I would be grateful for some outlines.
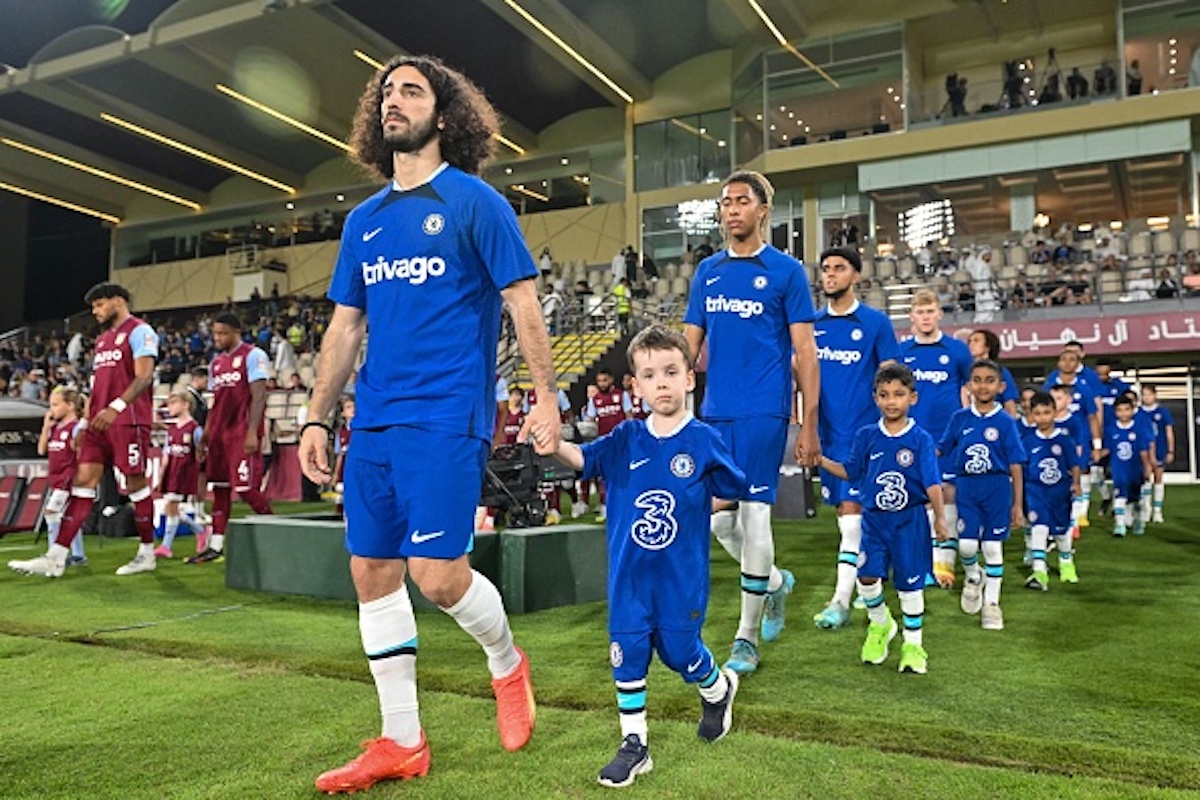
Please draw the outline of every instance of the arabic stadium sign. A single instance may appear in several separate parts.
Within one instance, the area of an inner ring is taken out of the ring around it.
[[[944,331],[964,341],[973,329],[988,328],[1000,338],[1002,357],[1006,359],[1044,358],[1056,356],[1066,342],[1076,340],[1083,344],[1088,355],[1157,352],[1180,352],[1200,350],[1200,313],[1175,312],[1171,313],[1122,316],[1118,315],[1089,319],[1001,322],[979,325],[945,326]]]

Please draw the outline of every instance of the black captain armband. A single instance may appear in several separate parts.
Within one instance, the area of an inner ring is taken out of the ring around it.
[[[304,423],[300,430],[300,436],[303,437],[305,431],[311,427],[316,427],[325,431],[329,437],[333,437],[334,433],[333,429],[328,425],[322,422],[316,421],[311,421]]]

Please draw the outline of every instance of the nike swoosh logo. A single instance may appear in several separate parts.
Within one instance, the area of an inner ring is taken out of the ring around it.
[[[963,435],[968,435],[973,432],[974,428],[972,427],[968,427],[963,430]]]
[[[721,276],[717,276],[706,279],[705,284],[706,286],[711,285],[715,283],[721,279]]]
[[[702,658],[693,663],[688,665],[688,672],[692,672],[698,669],[703,663],[704,659]]]
[[[914,576],[906,579],[906,583],[910,585],[917,583],[917,582],[922,579],[918,576]]]
[[[756,494],[764,492],[768,490],[769,486],[749,486],[749,494]]]
[[[917,357],[905,357],[904,360],[905,363],[911,363],[915,361]]]
[[[876,452],[878,453],[874,453],[870,454],[869,459],[871,460],[875,460],[885,455],[881,452]]]
[[[824,330],[814,330],[814,337],[824,335],[828,331]]]
[[[372,239],[384,229],[380,227],[368,232],[363,234],[362,238],[363,242],[368,242]]]
[[[444,530],[423,534],[419,531],[414,531],[411,535],[410,539],[413,544],[420,544],[442,536],[445,532]]]
[[[635,470],[641,466],[642,466],[650,461],[649,457],[635,461],[631,461],[629,465],[629,470]]]

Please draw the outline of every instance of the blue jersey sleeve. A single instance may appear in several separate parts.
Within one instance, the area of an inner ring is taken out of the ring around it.
[[[880,325],[876,332],[875,341],[875,364],[881,364],[887,361],[894,361],[899,362],[901,358],[899,343],[896,338],[894,330],[890,324]]]
[[[957,446],[958,442],[959,426],[958,422],[960,415],[956,412],[949,420],[945,429],[938,440],[937,445],[938,452],[943,456],[948,456],[952,454]]]
[[[509,388],[507,380],[502,376],[497,376],[495,387],[495,401],[498,403],[507,402],[509,393]]]
[[[352,211],[345,226],[330,286],[327,295],[329,299],[338,304],[365,310],[366,304],[365,285],[359,259],[355,253],[355,246],[362,234],[361,225],[357,223],[360,216]]]
[[[936,446],[932,437],[927,431],[921,430],[919,438],[920,446],[917,456],[918,461],[917,466],[918,474],[926,490],[926,496],[930,487],[941,485],[941,471],[938,464]]]
[[[580,446],[584,459],[582,478],[586,480],[611,474],[618,468],[628,448],[628,434],[630,423],[626,422],[620,424],[608,434]]]
[[[957,369],[958,383],[959,387],[966,386],[970,381],[971,372],[974,361],[967,346],[961,342],[955,339],[951,347]]]
[[[252,383],[258,381],[266,381],[269,377],[269,360],[265,352],[256,347],[250,350],[246,362],[247,380]]]
[[[703,329],[707,329],[702,288],[709,270],[707,258],[700,266],[693,277],[689,292],[689,298],[683,321],[688,324],[694,325]],[[693,354],[694,359],[700,354]]]
[[[1007,367],[1001,367],[1002,373],[1002,379],[1006,386],[997,399],[1002,406],[1009,401],[1019,402],[1019,392],[1015,378]]]
[[[201,426],[197,426],[193,431],[193,446],[198,447],[201,439],[203,435],[203,430]]]
[[[468,226],[474,248],[498,289],[503,289],[517,281],[538,276],[538,270],[528,250],[514,211],[507,201],[497,192],[489,187],[487,191],[476,192],[475,196],[474,221]]]
[[[1006,457],[1010,466],[1016,464],[1022,465],[1028,461],[1028,456],[1018,429],[1014,420],[1003,412],[999,415],[1008,423],[1002,426],[1004,444]]]
[[[129,344],[134,358],[145,357],[157,358],[159,351],[159,337],[152,327],[144,323],[135,327],[129,335]]]
[[[705,482],[711,495],[718,498],[739,497],[745,492],[746,477],[743,471],[734,463],[733,458],[719,434],[715,430],[709,432],[710,457],[705,472]]]
[[[871,433],[871,426],[864,426],[855,433],[852,441],[850,454],[843,465],[850,483],[858,484],[861,480],[866,469],[866,453],[869,448],[868,443]]]
[[[816,317],[812,297],[812,293],[802,265],[797,264],[788,286],[786,305],[787,324],[804,323],[812,323]]]

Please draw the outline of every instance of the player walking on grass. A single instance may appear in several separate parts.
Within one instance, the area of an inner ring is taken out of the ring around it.
[[[498,120],[494,110],[471,81],[431,57],[397,56],[371,78],[359,102],[350,144],[357,161],[389,184],[353,210],[347,219],[329,296],[336,306],[323,341],[317,383],[298,451],[303,470],[317,484],[329,481],[327,416],[345,385],[370,320],[371,337],[357,382],[354,444],[345,463],[346,542],[359,604],[359,629],[379,698],[383,729],[358,758],[317,778],[317,788],[328,793],[360,791],[382,780],[424,776],[430,767],[430,749],[419,720],[416,686],[417,624],[404,580],[408,572],[423,594],[450,615],[485,651],[496,699],[501,744],[510,751],[524,747],[533,732],[535,711],[528,659],[514,643],[499,591],[469,565],[474,515],[495,423],[495,366],[502,300],[510,309],[519,345],[539,393],[554,398],[556,385],[548,338],[533,278],[538,274],[510,205],[477,176],[491,154]],[[541,424],[541,446],[557,449],[562,427],[553,401],[534,407],[528,424]]]
[[[154,551],[157,558],[173,558],[173,544],[181,522],[197,535],[197,553],[204,552],[200,537],[204,529],[203,525],[180,515],[180,504],[191,497],[197,485],[199,470],[199,450],[203,429],[190,415],[194,401],[190,392],[183,390],[168,395],[166,407],[171,419],[166,422],[167,442],[164,451],[164,465],[161,483],[161,489],[165,503],[165,529],[161,545]]]
[[[865,664],[883,664],[899,628],[884,601],[882,582],[891,574],[898,595],[904,626],[899,671],[926,674],[928,656],[923,646],[924,582],[932,566],[930,521],[924,504],[932,505],[933,533],[938,542],[946,538],[940,470],[933,438],[907,415],[917,398],[912,371],[902,365],[890,363],[876,371],[873,396],[882,416],[877,422],[860,427],[853,436],[848,456],[842,464],[822,456],[822,468],[857,487],[866,512],[862,514],[862,564],[858,569],[858,590],[866,605],[870,622],[860,656]]]
[[[720,199],[721,220],[730,246],[704,260],[696,271],[684,320],[689,352],[698,354],[705,341],[708,345],[708,372],[702,411],[705,421],[718,430],[748,481],[740,496],[720,499],[737,502],[713,514],[711,526],[718,541],[741,566],[741,616],[727,666],[741,674],[753,672],[759,663],[758,643],[761,622],[765,641],[776,639],[784,627],[784,603],[795,581],[790,572],[775,568],[771,508],[775,500],[793,400],[792,356],[795,352],[804,416],[797,444],[797,460],[806,467],[819,465],[818,415],[820,378],[812,327],[814,316],[810,286],[800,263],[765,242],[774,189],[762,174],[740,170],[725,180]]]
[[[834,461],[846,462],[857,430],[877,419],[879,411],[872,392],[868,391],[880,366],[899,359],[899,350],[891,322],[886,315],[861,303],[855,294],[861,271],[861,257],[854,248],[833,248],[822,253],[820,261],[823,290],[828,300],[827,307],[818,312],[814,326],[821,375],[820,434],[822,453]],[[858,569],[863,519],[862,500],[856,486],[827,470],[821,470],[821,493],[825,503],[835,506],[840,537],[835,592],[828,605],[813,617],[817,628],[834,629],[848,625]]]
[[[1166,407],[1159,405],[1156,385],[1147,383],[1142,385],[1141,390],[1142,402],[1141,411],[1148,415],[1153,424],[1154,438],[1151,456],[1153,479],[1153,503],[1152,522],[1163,523],[1163,507],[1165,494],[1164,473],[1165,467],[1173,463],[1175,456],[1175,439],[1172,415]],[[1141,518],[1146,519],[1145,512]]]
[[[698,735],[711,743],[723,737],[730,729],[738,678],[734,670],[720,668],[701,638],[709,592],[709,518],[712,496],[739,496],[746,482],[716,430],[694,419],[684,403],[696,382],[686,340],[678,333],[655,324],[636,335],[627,350],[639,392],[653,412],[648,419],[623,421],[607,434],[582,447],[563,441],[554,450],[540,445],[537,452],[556,455],[564,464],[583,472],[584,479],[602,476],[608,488],[608,578],[610,658],[616,684],[622,743],[615,757],[599,774],[600,784],[619,788],[633,783],[637,775],[651,770],[646,709],[647,677],[653,652],[687,682],[698,685],[702,711]]]
[[[972,359],[967,346],[942,332],[939,326],[943,313],[936,293],[929,289],[920,289],[915,293],[910,311],[911,335],[900,343],[902,363],[913,371],[919,401],[913,406],[912,418],[938,442],[951,415],[963,407],[966,400],[965,389],[970,379]],[[941,459],[945,510],[948,538],[941,542],[933,542],[933,573],[939,586],[948,589],[954,587],[956,554],[959,546],[955,476],[948,463],[947,454],[943,451]]]
[[[1003,573],[1003,544],[1012,529],[1023,525],[1023,467],[1026,457],[1015,422],[996,400],[1003,389],[1000,366],[983,358],[971,368],[969,386],[972,403],[952,415],[938,444],[939,453],[946,458],[957,481],[959,513],[959,549],[966,576],[961,597],[961,609],[968,614],[981,613],[981,627],[986,630],[1002,630],[1004,625],[999,603]],[[983,575],[977,562],[981,548],[985,567]]]
[[[130,293],[122,285],[102,282],[89,289],[84,298],[104,330],[94,344],[93,375],[89,424],[80,437],[79,460],[59,534],[46,555],[26,561],[10,561],[8,566],[17,571],[57,578],[64,572],[70,545],[91,510],[105,465],[121,471],[134,509],[134,520],[140,543],[135,558],[115,571],[119,575],[131,575],[155,570],[152,491],[145,474],[145,459],[153,416],[151,392],[159,339],[153,328],[129,312]]]
[[[186,563],[221,562],[224,558],[223,546],[234,490],[258,514],[272,514],[271,506],[261,491],[263,474],[262,447],[266,401],[266,381],[269,376],[269,359],[264,351],[242,340],[240,319],[232,313],[222,313],[213,319],[212,334],[218,353],[210,365],[210,387],[215,397],[198,447],[212,489],[212,534],[204,551],[186,559]]]

